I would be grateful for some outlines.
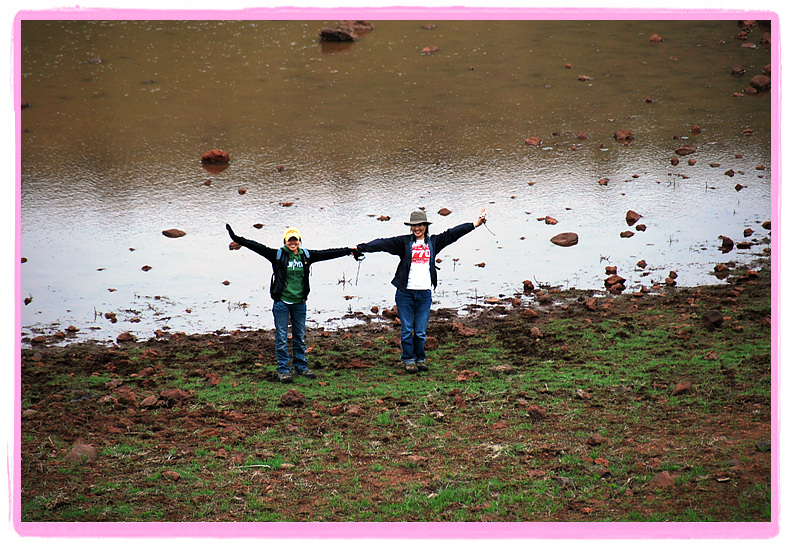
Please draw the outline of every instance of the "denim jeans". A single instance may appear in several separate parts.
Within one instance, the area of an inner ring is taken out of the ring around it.
[[[272,309],[275,323],[275,347],[278,372],[283,373],[289,372],[288,329],[289,319],[292,327],[294,368],[301,370],[307,370],[305,333],[307,308],[306,303],[291,304],[280,301],[275,301]]]
[[[395,300],[401,324],[401,343],[402,351],[401,360],[406,364],[425,361],[425,341],[427,333],[427,328],[432,300],[432,290],[396,290]]]

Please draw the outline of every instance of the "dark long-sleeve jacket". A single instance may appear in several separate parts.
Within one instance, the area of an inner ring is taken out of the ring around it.
[[[357,249],[362,252],[386,252],[399,257],[399,261],[394,278],[391,282],[398,290],[406,290],[407,287],[412,255],[412,246],[416,239],[413,233],[389,238],[381,238],[357,245]],[[461,224],[436,235],[429,235],[426,241],[430,249],[430,258],[429,267],[432,286],[436,288],[438,281],[437,270],[435,261],[437,253],[476,228],[472,222]]]
[[[290,250],[286,248],[272,248],[255,241],[237,235],[228,227],[228,231],[232,240],[242,246],[249,249],[270,261],[273,271],[269,291],[273,300],[277,301],[281,299],[285,286],[286,272],[290,255]],[[310,292],[309,278],[310,264],[333,259],[352,254],[352,250],[348,248],[331,248],[333,249],[313,250],[302,249],[301,255],[304,271],[303,280],[304,296],[305,300]]]

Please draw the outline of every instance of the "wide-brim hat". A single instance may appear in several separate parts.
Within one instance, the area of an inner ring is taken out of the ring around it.
[[[427,220],[427,216],[424,210],[416,210],[411,213],[409,221],[408,221],[403,224],[411,226],[423,224],[429,225],[433,224]]]

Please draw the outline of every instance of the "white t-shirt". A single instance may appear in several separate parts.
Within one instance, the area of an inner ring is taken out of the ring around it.
[[[422,240],[416,240],[412,246],[412,257],[407,287],[410,290],[430,290],[431,286],[430,269],[430,247]]]

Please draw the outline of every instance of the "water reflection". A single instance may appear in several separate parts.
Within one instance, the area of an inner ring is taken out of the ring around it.
[[[343,246],[403,232],[403,220],[415,206],[426,207],[440,229],[474,218],[483,206],[489,211],[489,229],[477,231],[446,251],[436,298],[441,306],[462,307],[476,297],[517,293],[523,281],[601,289],[605,264],[617,265],[630,289],[662,281],[669,270],[677,270],[681,286],[714,282],[713,266],[723,260],[747,261],[761,253],[767,241],[723,256],[717,249],[722,234],[741,240],[746,227],[755,229],[754,241],[771,236],[761,223],[771,218],[771,94],[735,96],[772,60],[769,45],[750,47],[732,37],[740,30],[736,21],[432,21],[374,21],[376,29],[344,48],[320,42],[318,32],[333,21],[23,21],[21,57],[22,97],[32,104],[22,112],[21,222],[22,226],[22,296],[34,300],[22,308],[23,327],[44,330],[74,325],[90,336],[112,339],[124,328],[146,335],[163,326],[182,331],[270,327],[267,264],[254,255],[229,251],[223,224],[230,221],[241,235],[275,245],[285,225],[298,225],[308,247]],[[351,259],[323,264],[310,301],[315,325],[343,317],[347,312],[392,305],[389,283],[393,262],[376,254],[359,265]],[[231,164],[220,171],[206,169],[199,158],[211,148],[229,152]],[[639,211],[646,230],[622,239],[628,209]],[[548,239],[562,231],[578,232],[581,242],[572,248],[556,248]],[[672,166],[673,151],[684,141],[697,146],[695,166],[684,158]],[[625,147],[612,139],[615,129],[633,130],[635,140]],[[188,233],[177,241],[160,235],[168,227]],[[109,311],[122,316],[114,326],[101,317]],[[732,66],[745,66],[746,75],[734,78]],[[537,220],[548,215],[559,221],[553,226]],[[662,43],[648,42],[654,32],[665,37]],[[447,218],[435,214],[441,207],[453,211]]]

